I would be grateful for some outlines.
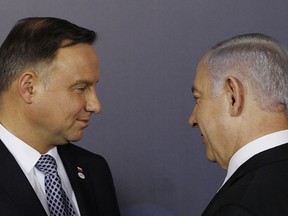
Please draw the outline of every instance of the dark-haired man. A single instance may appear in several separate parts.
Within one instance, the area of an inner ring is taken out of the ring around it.
[[[119,215],[119,211],[112,178],[109,167],[103,158],[70,143],[82,139],[83,131],[88,125],[93,113],[99,113],[102,109],[96,93],[95,86],[99,79],[99,64],[96,52],[92,45],[96,38],[96,32],[78,26],[62,19],[43,17],[21,19],[10,32],[0,49],[0,165],[2,169],[0,181],[0,209],[1,215],[26,216],[56,215],[107,216]]]

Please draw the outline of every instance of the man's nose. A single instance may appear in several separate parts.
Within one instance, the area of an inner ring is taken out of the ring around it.
[[[195,108],[194,108],[191,115],[188,120],[188,124],[192,127],[194,128],[198,127],[198,125],[197,121],[195,117]]]
[[[87,100],[86,109],[86,111],[96,113],[100,113],[102,108],[101,105],[100,101],[96,93],[96,91],[94,91],[94,92],[90,94]]]

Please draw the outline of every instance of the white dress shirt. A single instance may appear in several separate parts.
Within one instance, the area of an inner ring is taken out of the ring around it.
[[[35,165],[41,156],[39,152],[24,142],[16,137],[0,124],[0,138],[4,144],[8,149],[14,157],[24,173],[35,191],[44,208],[48,215],[50,215],[49,212],[46,198],[44,182],[44,174],[35,167]],[[62,186],[69,199],[73,206],[77,214],[77,215],[81,216],[79,210],[75,195],[66,172],[62,162],[57,151],[56,147],[46,152],[56,159],[58,173],[61,179]]]
[[[281,131],[275,132],[264,136],[257,139],[247,144],[238,150],[232,157],[229,163],[226,177],[221,187],[225,184],[227,180],[231,177],[236,170],[249,159],[255,155],[266,150],[279,146],[283,144],[288,143],[288,130],[283,130]]]

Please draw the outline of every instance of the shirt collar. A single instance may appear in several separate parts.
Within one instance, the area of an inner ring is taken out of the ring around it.
[[[18,138],[10,132],[1,124],[0,125],[0,137],[4,144],[8,149],[14,157],[24,172],[29,173],[34,167],[37,162],[41,156],[41,154],[36,150]],[[59,157],[57,152],[57,148],[53,148],[46,153],[52,155],[56,160],[57,162]]]
[[[283,144],[288,143],[288,130],[283,130],[281,131],[275,132],[264,136],[257,139],[247,144],[237,151],[232,157],[229,163],[226,177],[223,184],[228,180],[239,167],[249,159],[255,155],[266,150],[279,146]]]

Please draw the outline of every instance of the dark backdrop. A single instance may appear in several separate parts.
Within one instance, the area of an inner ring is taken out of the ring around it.
[[[54,16],[67,19],[80,25],[96,30],[100,34],[96,46],[101,63],[101,81],[98,86],[98,93],[103,105],[102,113],[94,117],[91,126],[85,132],[86,137],[77,144],[104,156],[108,161],[112,170],[120,206],[123,216],[199,216],[222,182],[226,173],[218,166],[205,160],[205,149],[197,130],[189,128],[187,120],[192,110],[193,104],[191,89],[197,63],[203,54],[218,41],[239,34],[251,32],[262,32],[275,37],[288,45],[288,32],[287,28],[288,14],[288,0],[145,0],[14,0],[8,1],[0,0],[0,40],[2,41],[14,23],[19,19],[29,16]]]

